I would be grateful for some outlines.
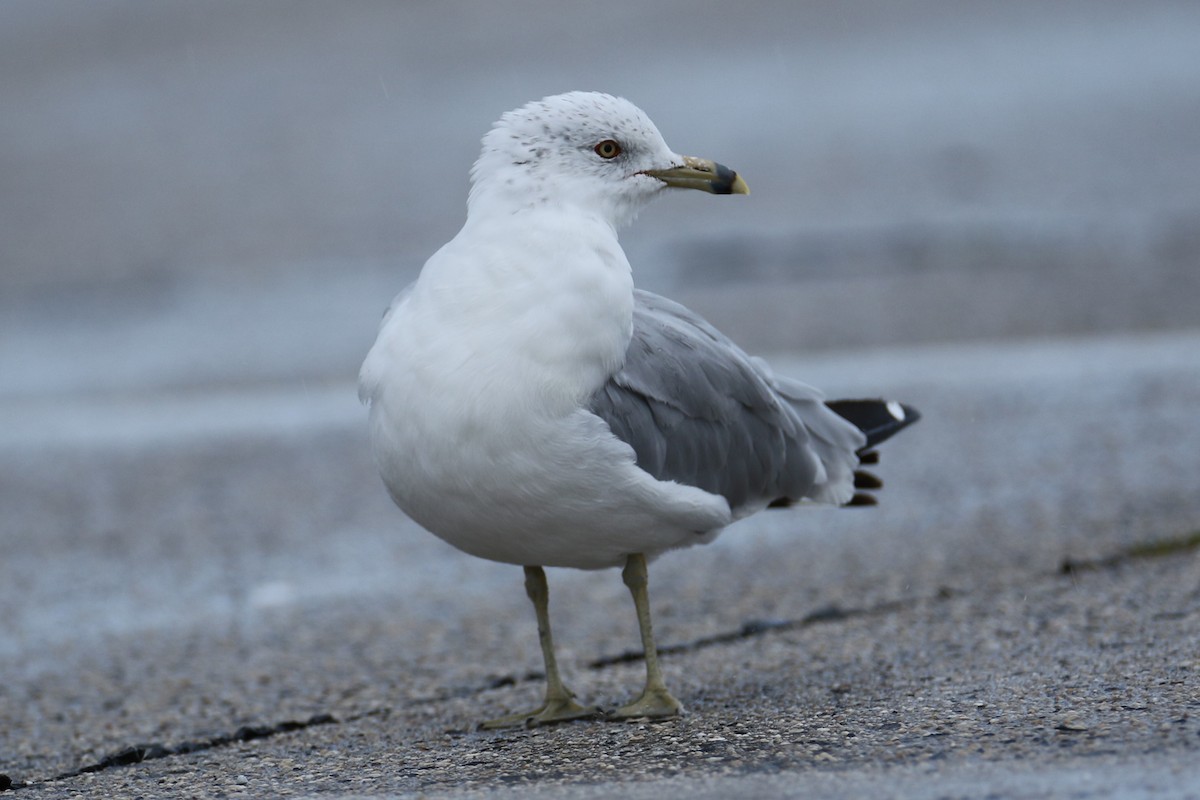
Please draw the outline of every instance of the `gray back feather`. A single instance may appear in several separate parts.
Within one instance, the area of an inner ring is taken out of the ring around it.
[[[818,391],[797,382],[775,379],[764,363],[747,355],[698,315],[666,298],[636,290],[632,336],[624,366],[591,398],[590,409],[605,420],[616,436],[634,448],[638,465],[656,478],[694,486],[725,497],[734,511],[747,506],[755,508],[779,499],[799,500],[806,497],[831,502],[846,502],[852,493],[855,451],[866,440],[856,428],[828,409]]]

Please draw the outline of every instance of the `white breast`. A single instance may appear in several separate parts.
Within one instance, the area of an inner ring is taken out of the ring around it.
[[[653,552],[708,538],[704,535],[730,521],[726,501],[697,489],[658,482],[634,465],[633,452],[582,406],[621,364],[631,336],[633,296],[629,266],[610,226],[600,221],[582,225],[579,217],[541,213],[521,227],[523,241],[513,242],[513,219],[494,238],[484,225],[472,224],[430,259],[412,290],[388,316],[363,366],[360,389],[371,404],[371,437],[384,481],[397,504],[420,524],[457,547],[478,556],[513,563],[595,568],[618,564],[630,552]]]

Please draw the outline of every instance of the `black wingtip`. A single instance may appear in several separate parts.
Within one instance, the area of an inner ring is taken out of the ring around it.
[[[883,481],[873,474],[862,470],[858,470],[853,473],[855,489],[872,490],[878,490],[883,488]]]
[[[881,399],[845,399],[826,402],[828,407],[860,429],[867,436],[867,442],[859,452],[860,458],[867,458],[867,451],[919,420],[921,416],[919,412],[911,406],[894,401],[888,401]]]

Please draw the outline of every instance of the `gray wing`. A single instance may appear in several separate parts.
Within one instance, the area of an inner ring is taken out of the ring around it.
[[[820,392],[797,382],[774,378],[764,363],[749,356],[704,320],[681,305],[650,293],[636,290],[632,338],[623,367],[591,398],[590,409],[607,422],[614,434],[634,448],[638,465],[656,478],[694,486],[725,497],[735,512],[740,508],[756,509],[769,502],[807,498],[843,504],[853,496],[853,471],[865,437],[852,425],[827,408]]]

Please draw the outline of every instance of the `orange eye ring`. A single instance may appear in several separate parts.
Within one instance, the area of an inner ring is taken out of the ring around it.
[[[604,159],[609,160],[614,158],[621,154],[622,149],[619,143],[611,139],[607,139],[600,142],[595,146],[594,151],[597,155]]]

